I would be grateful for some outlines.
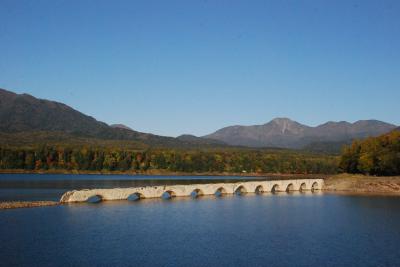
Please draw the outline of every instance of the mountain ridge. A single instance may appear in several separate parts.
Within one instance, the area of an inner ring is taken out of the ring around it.
[[[268,147],[297,149],[302,148],[312,149],[314,145],[322,148],[327,147],[331,144],[338,144],[346,143],[355,138],[364,138],[370,136],[376,136],[391,131],[398,126],[376,120],[361,120],[351,123],[344,121],[335,122],[329,121],[314,127],[305,125],[288,118],[280,117],[260,125],[243,126],[239,125],[224,127],[211,134],[200,137],[192,135],[183,135],[176,137],[159,136],[154,134],[138,132],[122,124],[109,125],[94,118],[80,112],[65,104],[59,102],[37,98],[28,94],[18,94],[0,88],[0,142],[7,144],[13,137],[27,139],[33,142],[38,139],[45,143],[47,137],[50,140],[77,140],[82,143],[85,138],[91,139],[132,141],[144,147],[155,146],[182,147],[220,146],[261,147]]]
[[[1,140],[4,144],[10,140],[10,135],[29,137],[26,133],[32,133],[33,137],[39,132],[43,142],[46,138],[53,139],[58,136],[62,140],[78,138],[84,138],[108,140],[122,140],[139,142],[147,146],[166,146],[179,147],[205,145],[209,145],[208,141],[195,140],[197,142],[184,141],[171,137],[154,135],[149,133],[144,133],[133,130],[123,125],[117,125],[111,126],[92,117],[82,113],[65,104],[59,102],[37,98],[28,94],[19,94],[0,88],[0,132],[5,137]],[[31,142],[35,142],[35,138],[31,138]]]
[[[276,118],[264,124],[245,126],[238,125],[225,127],[218,130],[208,135],[202,136],[205,138],[218,140],[231,145],[257,147],[271,147],[294,148],[302,148],[314,142],[345,142],[357,138],[363,138],[371,136],[375,136],[386,133],[397,127],[395,125],[376,120],[359,120],[353,123],[342,121],[337,122],[331,121],[313,127],[299,123],[288,118]]]
[[[117,124],[112,124],[108,126],[111,126],[109,127],[122,129],[134,131],[133,129],[123,124],[119,124],[121,123]]]

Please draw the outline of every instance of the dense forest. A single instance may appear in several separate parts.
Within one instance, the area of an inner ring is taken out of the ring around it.
[[[189,149],[169,148],[145,148],[135,149],[131,146],[113,146],[117,143],[111,143],[106,146],[86,145],[61,145],[21,146],[0,146],[0,169],[5,170],[48,171],[75,171],[145,173],[155,172],[166,173],[170,172],[203,174],[212,173],[243,173],[264,174],[268,173],[287,174],[330,174],[338,172],[358,173],[373,175],[400,175],[400,131],[391,131],[393,132],[377,137],[373,137],[362,140],[356,140],[344,148],[340,157],[333,155],[319,154],[296,150],[280,149],[222,148],[193,148]]]
[[[373,175],[400,175],[400,131],[399,130],[377,137],[373,137],[360,141],[355,141],[349,146],[345,148],[342,154],[339,166],[341,171],[352,173],[359,173]]]
[[[281,173],[300,174],[335,173],[337,170],[338,158],[334,156],[315,154],[290,150],[276,149],[255,150],[251,149],[206,149],[202,150],[164,149],[129,150],[108,148],[76,147],[43,146],[35,148],[0,148],[0,170],[20,169],[33,171],[50,170],[102,171],[109,172],[114,171],[136,173],[145,173],[152,170],[168,172],[203,173]]]

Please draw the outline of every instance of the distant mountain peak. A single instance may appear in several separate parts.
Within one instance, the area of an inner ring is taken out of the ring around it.
[[[294,121],[286,117],[278,117],[271,120],[273,122],[279,123],[277,124],[284,123],[294,122]]]
[[[288,130],[289,132],[296,131],[297,131],[299,126],[301,126],[301,124],[288,118],[276,118],[272,120],[268,123],[274,123],[279,127],[282,134],[285,134]]]

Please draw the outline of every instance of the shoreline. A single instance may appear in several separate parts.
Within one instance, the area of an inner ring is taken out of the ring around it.
[[[260,177],[265,176],[294,178],[307,177],[312,177],[310,176],[318,177],[325,176],[324,182],[325,184],[321,192],[325,194],[336,195],[370,196],[400,196],[400,176],[381,177],[350,174],[324,175],[274,174],[264,174],[255,176],[253,177]],[[61,203],[56,201],[8,201],[6,202],[0,202],[0,210],[7,209],[25,208],[40,207],[61,205]],[[240,175],[234,175],[237,176],[251,176],[251,174],[247,173]],[[221,177],[228,176],[233,176],[232,174],[220,175]],[[193,174],[185,174],[188,176],[196,176]]]
[[[400,176],[370,176],[355,174],[340,174],[332,176],[325,178],[324,180],[325,183],[323,191],[327,193],[341,193],[364,194],[369,194],[392,195],[400,195]]]
[[[0,202],[0,210],[8,209],[27,208],[41,207],[50,206],[57,206],[61,204],[60,202],[52,201],[8,201],[6,202]]]

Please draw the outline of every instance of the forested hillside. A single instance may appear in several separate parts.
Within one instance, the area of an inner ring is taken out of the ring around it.
[[[400,175],[400,132],[398,129],[387,134],[377,137],[368,138],[362,141],[355,141],[344,149],[340,162],[340,169],[345,172],[352,173],[359,173],[373,175]]]

